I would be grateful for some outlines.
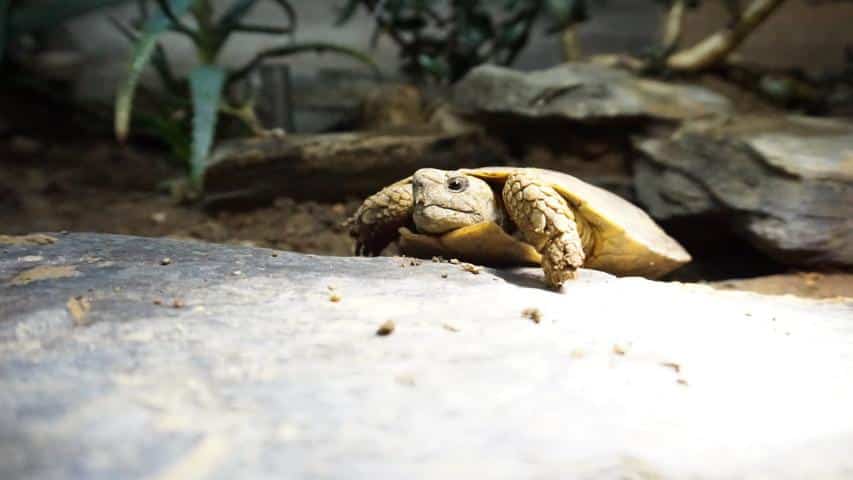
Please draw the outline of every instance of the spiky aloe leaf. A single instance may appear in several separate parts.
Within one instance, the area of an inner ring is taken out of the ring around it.
[[[190,180],[195,187],[201,190],[203,177],[207,164],[207,159],[212,146],[216,126],[219,107],[226,75],[222,68],[211,65],[204,65],[194,69],[190,75],[190,83],[193,107],[193,134],[192,151],[190,163]]]
[[[152,17],[148,19],[143,27],[141,35],[133,49],[126,77],[120,86],[116,97],[115,118],[115,132],[120,141],[126,140],[129,130],[133,99],[140,76],[156,50],[158,37],[172,26],[172,22],[163,11],[158,11]],[[196,0],[168,0],[169,7],[176,16],[180,16],[186,13]]]
[[[221,17],[219,23],[220,27],[228,28],[240,22],[243,18],[254,6],[257,2],[257,0],[236,0],[231,6]]]

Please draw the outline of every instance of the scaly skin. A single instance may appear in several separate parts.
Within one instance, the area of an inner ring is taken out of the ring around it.
[[[503,190],[503,198],[506,210],[525,238],[542,256],[542,265],[547,283],[553,287],[559,287],[567,280],[574,278],[576,269],[582,266],[585,256],[583,247],[573,212],[563,197],[552,188],[535,176],[527,174],[515,174],[508,177]]]
[[[412,184],[406,183],[389,186],[367,198],[352,217],[345,224],[350,230],[352,236],[356,237],[355,255],[378,255],[392,241],[398,236],[398,228],[411,222],[413,203]]]

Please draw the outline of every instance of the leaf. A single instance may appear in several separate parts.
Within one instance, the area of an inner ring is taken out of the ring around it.
[[[219,108],[226,76],[225,72],[220,66],[204,65],[193,70],[190,75],[190,86],[192,95],[193,111],[193,133],[192,152],[190,162],[190,180],[193,185],[201,189],[203,177],[207,164],[207,159],[213,143]]]
[[[561,30],[572,24],[586,21],[588,17],[587,8],[585,0],[547,0],[546,4],[549,12],[553,18],[553,21],[548,29],[549,33]]]
[[[294,32],[297,28],[297,15],[294,9],[287,0],[273,0],[285,13],[288,18],[289,26]]]
[[[226,28],[240,22],[245,15],[252,9],[257,2],[257,0],[236,0],[231,6],[222,16],[220,19],[219,24],[221,28]]]
[[[450,70],[444,60],[439,58],[428,56],[430,55],[420,55],[417,60],[420,67],[437,78],[443,80],[449,77]]]
[[[394,18],[391,23],[390,27],[395,30],[401,31],[414,30],[419,30],[425,27],[427,23],[423,17],[415,15],[410,15],[402,16],[402,15]]]
[[[32,5],[17,7],[11,13],[8,20],[8,29],[11,35],[33,32],[55,27],[59,24],[71,18],[102,8],[119,5],[130,0],[49,0]]]
[[[11,0],[0,0],[0,65],[2,65],[5,49],[7,30],[7,25],[9,6]]]
[[[335,23],[335,26],[340,26],[344,24],[350,20],[355,13],[359,4],[359,0],[348,0],[347,4],[342,8],[338,17]]]
[[[133,49],[127,75],[119,87],[116,98],[115,117],[115,131],[119,141],[123,141],[128,137],[133,99],[140,76],[156,50],[158,37],[171,26],[172,22],[165,13],[161,10],[146,21],[143,27],[142,34]],[[195,0],[169,0],[169,4],[173,13],[177,16],[184,15],[193,4]]]
[[[296,27],[296,13],[286,0],[274,0],[287,16],[288,22],[287,26],[265,25],[261,25],[249,23],[244,23],[243,19],[256,4],[256,0],[238,0],[232,6],[222,17],[216,27],[214,34],[216,38],[215,45],[215,50],[218,51],[227,41],[231,34],[236,33],[248,33],[278,35],[294,34]]]
[[[527,33],[527,27],[521,22],[516,22],[506,28],[501,30],[498,36],[498,43],[503,46],[515,45],[524,41],[525,34]]]

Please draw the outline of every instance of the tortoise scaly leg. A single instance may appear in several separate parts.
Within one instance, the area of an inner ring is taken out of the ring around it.
[[[563,197],[556,191],[533,175],[520,173],[508,176],[503,191],[503,198],[507,212],[529,243],[542,255],[542,265],[547,283],[551,286],[558,287],[575,276],[575,270],[583,264],[585,256],[581,239],[579,235],[573,212]]]
[[[356,237],[355,255],[372,256],[379,255],[383,249],[399,235],[398,228],[411,222],[413,206],[413,196],[411,183],[401,183],[392,185],[367,198],[352,217],[345,222],[344,226],[349,228],[351,236]]]

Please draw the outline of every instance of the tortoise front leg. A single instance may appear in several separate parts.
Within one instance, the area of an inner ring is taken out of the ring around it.
[[[542,265],[547,283],[551,286],[558,287],[575,276],[575,270],[583,264],[585,256],[581,239],[579,235],[573,212],[563,197],[550,186],[531,174],[519,173],[508,176],[503,191],[503,198],[507,212],[529,243],[542,255]]]
[[[373,255],[379,255],[386,246],[398,237],[398,229],[411,222],[413,206],[413,196],[411,183],[407,182],[392,185],[367,198],[352,217],[345,222],[345,226],[349,227],[351,236],[356,238],[355,254],[364,256]]]

